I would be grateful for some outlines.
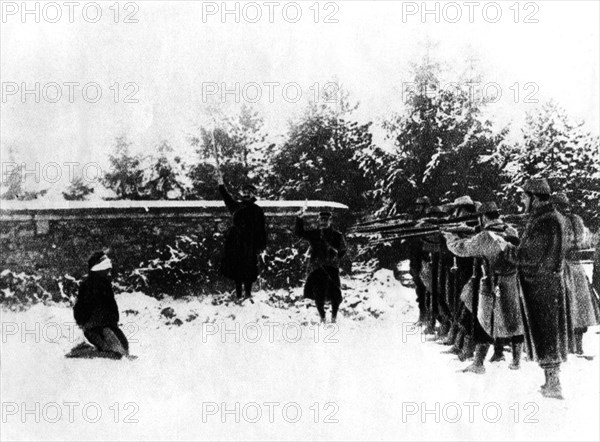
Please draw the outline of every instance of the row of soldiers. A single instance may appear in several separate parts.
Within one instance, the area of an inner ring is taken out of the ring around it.
[[[415,284],[420,316],[419,320],[427,334],[436,334],[439,343],[452,346],[445,352],[457,354],[462,362],[473,357],[473,362],[462,371],[485,374],[484,361],[491,346],[494,350],[490,362],[503,361],[505,344],[510,343],[512,351],[510,369],[519,370],[524,349],[530,360],[537,361],[544,370],[546,379],[540,390],[544,396],[563,399],[559,375],[561,363],[565,362],[569,353],[583,355],[582,337],[589,327],[600,324],[600,303],[578,258],[578,251],[589,246],[591,237],[581,218],[570,211],[568,198],[563,194],[553,194],[547,181],[543,179],[531,179],[522,187],[521,200],[526,212],[524,228],[518,229],[504,221],[495,202],[476,203],[466,195],[445,206],[432,206],[426,197],[416,200],[418,226],[426,226],[439,216],[454,219],[468,219],[468,215],[477,215],[475,233],[465,234],[443,232],[409,239],[410,272]]]

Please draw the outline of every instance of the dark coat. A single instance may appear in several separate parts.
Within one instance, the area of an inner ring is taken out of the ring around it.
[[[267,237],[263,210],[253,201],[235,201],[222,184],[219,189],[226,206],[233,215],[233,224],[225,234],[225,242],[221,265],[221,273],[227,278],[238,281],[255,282],[258,276],[258,254],[266,248]]]
[[[600,296],[600,234],[598,240],[595,246],[594,264],[593,273],[593,286],[596,292],[596,296]]]
[[[572,214],[565,214],[567,228],[565,233],[566,251],[565,281],[569,304],[572,328],[575,329],[584,329],[598,324],[598,320],[595,307],[593,303],[591,287],[584,269],[578,257],[577,251],[586,248],[589,244],[584,244],[585,228],[583,221],[578,215]]]
[[[522,296],[517,274],[516,264],[507,261],[503,248],[507,241],[516,242],[517,234],[516,230],[500,221],[498,221],[486,226],[484,230],[471,238],[448,241],[448,248],[458,256],[467,256],[481,258],[481,264],[484,270],[479,284],[477,318],[484,331],[492,338],[506,338],[525,334],[521,308]]]
[[[341,286],[339,274],[340,261],[346,254],[346,245],[342,233],[331,228],[325,229],[317,229],[305,230],[302,218],[297,218],[295,228],[296,235],[306,240],[310,243],[310,256],[307,268],[307,279],[304,289],[304,297],[311,299],[331,300],[340,303],[342,300]]]
[[[99,275],[94,272],[90,272],[90,274],[81,282],[77,299],[74,308],[74,317],[77,324],[81,327],[85,329],[97,327],[110,327],[117,326],[119,321],[119,312],[110,280]]]
[[[570,344],[568,306],[564,280],[565,242],[566,219],[549,204],[544,204],[533,211],[529,216],[520,245],[516,250],[516,262],[518,266],[523,295],[525,318],[525,338],[530,358],[537,361],[543,366],[558,364],[566,360]]]

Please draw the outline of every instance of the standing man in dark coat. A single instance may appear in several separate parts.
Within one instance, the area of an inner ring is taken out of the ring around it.
[[[258,276],[258,256],[266,247],[267,237],[263,210],[256,203],[256,188],[248,183],[240,189],[241,201],[234,200],[225,187],[222,175],[218,173],[219,191],[227,208],[233,216],[233,226],[226,232],[224,250],[221,265],[221,273],[227,278],[235,281],[237,299],[242,299],[242,286],[247,298],[251,298],[252,283],[256,281]]]
[[[111,285],[111,275],[112,263],[106,254],[101,251],[93,254],[88,261],[89,274],[80,284],[78,297],[74,306],[74,317],[78,326],[82,328],[85,338],[101,352],[103,356],[119,359],[124,356],[129,357],[129,345],[126,337],[119,327],[119,312]]]
[[[600,319],[596,316],[597,306],[593,305],[596,300],[593,296],[592,289],[584,268],[580,260],[579,251],[591,247],[589,233],[581,217],[571,211],[571,204],[565,193],[558,193],[552,196],[552,200],[556,208],[566,219],[565,244],[566,261],[564,269],[565,273],[566,292],[568,297],[571,322],[569,330],[574,336],[570,351],[577,355],[583,355],[583,335],[587,332],[588,328],[598,325]]]
[[[421,270],[419,275],[426,291],[426,299],[425,306],[427,313],[426,327],[422,330],[425,335],[432,335],[436,333],[435,325],[439,317],[438,298],[441,294],[438,291],[438,282],[440,269],[438,268],[439,260],[439,256],[443,245],[439,235],[436,233],[421,238],[423,255],[422,259]],[[435,226],[429,222],[431,218],[444,218],[446,214],[441,206],[434,206],[426,209],[427,220],[423,220],[417,224],[417,227],[431,227]]]
[[[546,382],[541,388],[540,392],[547,397],[563,399],[559,375],[561,363],[567,361],[568,347],[568,325],[569,321],[564,276],[566,219],[556,211],[549,201],[551,190],[546,179],[529,179],[523,187],[521,197],[529,218],[519,247],[509,245],[507,250],[515,252],[514,258],[519,270],[523,293],[526,324],[525,340],[530,358],[538,362],[545,372]]]
[[[600,296],[600,234],[598,234],[598,239],[595,245],[594,263],[593,272],[593,287],[596,292],[596,296]]]
[[[332,323],[336,322],[339,305],[342,301],[341,283],[339,273],[340,262],[346,253],[346,245],[342,233],[331,228],[331,219],[332,215],[329,211],[319,213],[318,229],[305,230],[304,223],[305,208],[298,215],[296,221],[295,234],[310,242],[310,258],[307,270],[307,278],[304,289],[304,298],[314,299],[322,322],[326,321],[324,302],[330,301],[332,306]]]
[[[424,257],[423,244],[422,240],[417,238],[407,240],[407,244],[409,257],[409,271],[415,285],[415,289],[419,311],[419,318],[416,325],[425,325],[427,322],[427,315],[426,300],[427,290],[423,282],[420,277]],[[414,221],[418,221],[424,218],[427,210],[431,205],[430,201],[428,197],[420,197],[415,201]]]
[[[446,311],[447,324],[445,328],[446,336],[441,336],[441,342],[453,346],[443,353],[457,354],[461,362],[473,356],[475,345],[473,337],[473,318],[472,314],[461,299],[464,288],[473,290],[477,290],[476,286],[468,284],[478,267],[473,257],[459,257],[451,253],[446,246],[445,238],[441,238],[443,254],[440,266],[443,270],[443,281],[448,281],[440,289],[445,295],[439,297],[440,309]],[[456,219],[476,214],[476,205],[470,196],[466,195],[455,199],[450,206],[453,210],[451,217]],[[464,223],[465,227],[470,227],[468,223]],[[473,282],[478,280],[474,278]]]

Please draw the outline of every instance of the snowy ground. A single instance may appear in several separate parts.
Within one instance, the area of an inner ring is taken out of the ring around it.
[[[380,271],[374,276],[345,280],[346,306],[337,328],[315,326],[316,309],[299,300],[291,310],[279,307],[272,293],[257,292],[255,304],[234,305],[221,296],[189,301],[157,301],[140,294],[118,295],[122,325],[132,342],[131,349],[139,358],[133,361],[65,359],[63,355],[84,338],[72,325],[72,311],[63,307],[36,306],[24,313],[2,312],[1,383],[2,418],[0,433],[1,440],[446,440],[599,440],[600,358],[590,361],[573,357],[563,368],[565,402],[542,398],[537,391],[544,378],[542,372],[535,363],[526,362],[518,373],[508,369],[508,361],[490,365],[483,376],[457,372],[467,364],[439,352],[445,348],[427,340],[411,324],[416,318],[413,290],[401,286],[388,271]],[[600,337],[595,328],[585,335],[586,352],[599,355]]]

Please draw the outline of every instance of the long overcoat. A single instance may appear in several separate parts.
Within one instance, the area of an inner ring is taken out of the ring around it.
[[[596,297],[600,296],[600,235],[598,235],[598,240],[596,241],[594,258],[593,277],[593,287],[596,292]]]
[[[225,187],[221,185],[219,189],[226,206],[233,216],[233,225],[226,231],[224,249],[221,262],[221,273],[227,278],[237,281],[252,282],[256,281],[259,273],[258,264],[258,254],[266,248],[267,237],[264,214],[263,210],[253,201],[237,201],[233,199]]]
[[[584,329],[598,324],[598,319],[596,315],[597,306],[593,305],[592,290],[588,278],[582,265],[577,255],[578,250],[585,248],[590,244],[585,244],[586,230],[582,219],[578,215],[572,214],[565,214],[567,228],[565,233],[566,251],[565,281],[568,298],[572,328],[575,329]]]
[[[458,256],[468,256],[480,258],[483,269],[483,276],[480,280],[476,315],[480,324],[486,333],[493,338],[506,338],[524,334],[523,313],[521,307],[522,293],[517,275],[516,265],[507,260],[504,251],[507,246],[507,240],[516,242],[517,234],[516,230],[500,221],[486,225],[485,230],[470,238],[453,240],[448,242],[449,249]]]
[[[90,273],[80,284],[77,299],[74,306],[74,317],[77,324],[84,329],[99,327],[111,327],[118,326],[119,318],[119,312],[110,280],[94,272]]]
[[[346,253],[346,245],[342,233],[331,228],[323,229],[305,229],[303,219],[299,217],[296,220],[295,231],[296,235],[310,242],[310,256],[307,267],[307,278],[304,289],[304,298],[320,301],[329,301],[341,303],[342,299],[341,285],[339,273],[340,262]]]
[[[566,219],[554,209],[551,204],[547,203],[534,209],[530,214],[520,244],[516,249],[515,261],[518,267],[523,294],[523,304],[525,315],[525,339],[527,351],[530,358],[537,361],[543,366],[551,366],[566,361],[571,338],[569,331],[569,314],[564,278]]]

